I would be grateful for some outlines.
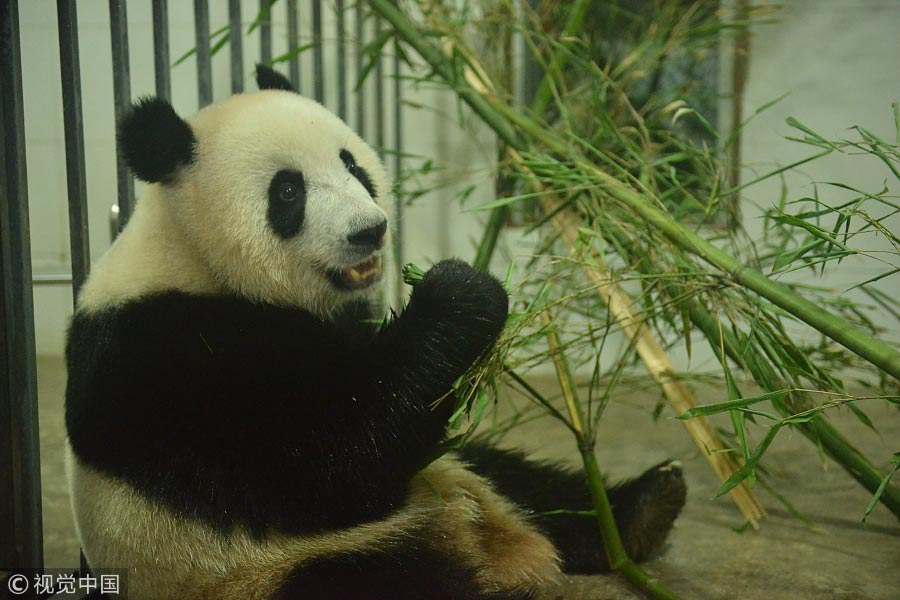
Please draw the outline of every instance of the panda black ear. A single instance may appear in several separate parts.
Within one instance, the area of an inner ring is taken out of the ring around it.
[[[118,126],[118,143],[121,154],[136,176],[140,179],[149,183],[170,181],[179,169],[193,162],[196,139],[189,124],[177,114],[169,102],[157,97],[145,97],[139,99],[120,120]]]
[[[283,90],[297,93],[296,92],[289,80],[281,74],[263,64],[259,63],[256,66],[256,81],[260,90],[266,90],[270,89]]]

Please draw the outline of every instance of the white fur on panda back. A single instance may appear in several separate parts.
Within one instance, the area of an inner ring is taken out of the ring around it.
[[[389,550],[392,545],[402,544],[405,534],[425,531],[442,541],[441,551],[479,569],[483,585],[494,590],[534,586],[554,578],[559,572],[559,560],[553,544],[527,524],[517,509],[493,491],[489,484],[453,457],[445,456],[422,471],[411,482],[405,508],[385,519],[340,531],[305,537],[293,537],[272,533],[262,542],[239,530],[225,536],[204,524],[181,517],[139,495],[130,485],[82,465],[67,446],[67,469],[73,494],[73,512],[86,559],[96,569],[129,567],[128,589],[131,600],[155,600],[185,598],[216,600],[262,600],[271,597],[293,569],[312,559],[367,549]]]

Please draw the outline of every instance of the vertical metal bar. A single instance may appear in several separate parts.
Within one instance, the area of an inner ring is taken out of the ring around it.
[[[365,120],[366,102],[365,85],[363,85],[362,78],[364,69],[365,29],[365,20],[364,3],[359,1],[355,8],[355,85],[357,86],[356,95],[356,114],[355,123],[357,132],[361,137],[365,138]]]
[[[90,269],[90,255],[84,145],[78,33],[76,4],[75,0],[57,0],[58,25],[66,159],[73,297],[77,303],[77,295]]]
[[[375,135],[376,145],[379,153],[382,153],[385,147],[384,114],[384,74],[382,53],[380,53],[376,59],[374,71],[375,81],[375,100],[376,104],[375,115],[375,124],[376,130]],[[382,32],[382,19],[379,15],[375,15],[375,28],[374,35],[376,40],[380,39]]]
[[[171,99],[171,83],[170,79],[168,22],[167,0],[153,0],[153,28],[154,60],[156,91],[157,96],[167,100]]]
[[[346,50],[345,11],[344,0],[336,0],[335,8],[337,23],[337,83],[338,105],[338,115],[342,120],[346,119]]]
[[[116,123],[128,108],[131,100],[127,21],[126,6],[126,0],[109,0],[114,92],[114,110]],[[119,211],[118,216],[118,224],[119,232],[123,230],[131,215],[134,202],[134,182],[120,150],[117,143],[117,182]]]
[[[300,58],[298,53],[299,43],[298,21],[297,0],[287,0],[288,45],[291,56],[289,62],[289,78],[295,90],[300,91]]]
[[[393,70],[394,114],[394,149],[395,153],[394,164],[394,209],[396,224],[394,231],[395,257],[395,263],[397,270],[397,298],[403,298],[403,282],[401,274],[401,270],[404,263],[404,221],[401,182],[403,142],[402,137],[402,109],[401,66],[399,40],[395,37],[394,46]]]
[[[275,0],[260,0],[259,4],[261,16],[260,27],[260,62],[267,64],[271,63],[272,57],[271,17],[270,6]]]
[[[323,57],[322,32],[322,7],[321,0],[313,0],[312,9],[313,30],[314,76],[314,93],[316,101],[324,104],[324,80]]]
[[[232,93],[242,93],[244,88],[243,83],[243,58],[241,10],[241,0],[229,0],[229,33],[231,85]]]
[[[3,183],[0,187],[0,441],[0,512],[6,512],[0,519],[0,560],[12,568],[43,568],[43,554],[36,368],[25,145],[18,5],[17,0],[0,1],[0,153]]]
[[[196,56],[198,83],[198,104],[201,109],[212,102],[212,83],[210,37],[209,14],[208,0],[194,0],[194,9]]]

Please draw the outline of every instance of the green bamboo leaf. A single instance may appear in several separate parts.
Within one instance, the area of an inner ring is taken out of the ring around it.
[[[749,415],[755,415],[764,417],[771,420],[777,420],[780,418],[778,416],[768,412],[749,408],[742,408],[738,409],[735,409],[740,411]]]
[[[851,411],[861,423],[873,431],[873,432],[878,433],[878,431],[871,420],[865,412],[857,405],[855,401],[851,401],[846,404]]]
[[[846,252],[856,254],[856,250],[849,247],[842,243],[826,231],[802,219],[790,214],[780,214],[772,217],[774,221],[786,224],[806,230],[814,236],[822,240],[826,241],[839,247]]]
[[[800,121],[793,117],[788,117],[786,120],[787,125],[803,132],[811,137],[821,145],[827,147],[837,150],[839,149],[829,141],[800,122]],[[802,142],[809,140],[796,140]]]
[[[882,480],[863,516],[862,521],[865,522],[870,513],[871,513],[885,491],[894,475],[900,468],[900,452],[895,452],[892,457],[892,465],[888,472]]]
[[[393,35],[393,30],[386,29],[364,49],[367,61],[353,89],[354,92],[360,89],[384,52],[384,48]]]
[[[787,389],[765,393],[759,396],[730,400],[726,402],[698,406],[687,411],[683,414],[677,417],[680,420],[685,420],[702,416],[709,416],[740,408],[744,408],[765,401],[777,401],[782,399],[793,390]]]
[[[269,66],[279,63],[286,62],[308,50],[315,47],[317,43],[308,43],[274,58],[270,61]]]
[[[733,427],[739,441],[745,460],[749,459],[750,454],[745,431],[743,418],[743,414],[735,409],[729,411]],[[735,382],[726,357],[721,355],[720,360],[724,374],[730,402],[738,401],[742,399],[742,395]]]
[[[515,269],[515,261],[510,261],[507,271],[505,276],[503,285],[505,290],[509,291],[511,287],[513,274]]]
[[[487,407],[490,403],[490,397],[485,388],[484,387],[480,387],[473,403],[473,407],[470,411],[473,427],[477,426],[480,422]]]
[[[228,41],[228,36],[224,35],[230,30],[230,25],[227,24],[210,34],[210,40],[215,40],[218,36],[222,36],[211,48],[211,55],[213,55]],[[177,59],[169,68],[174,68],[189,58],[196,53],[196,47],[189,50]]]
[[[254,31],[258,27],[259,27],[269,14],[272,7],[278,0],[270,0],[267,5],[261,7],[253,21],[251,23],[246,32],[248,35]]]
[[[821,240],[812,240],[794,251],[782,253],[778,255],[772,267],[772,271],[779,271],[815,249],[822,246],[825,242]]]
[[[774,439],[782,425],[776,423],[769,431],[764,439],[745,463],[742,468],[735,472],[722,486],[715,497],[720,497],[727,493],[746,479],[752,474],[763,455]]]

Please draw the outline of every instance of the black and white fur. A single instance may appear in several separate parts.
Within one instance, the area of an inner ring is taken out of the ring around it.
[[[321,106],[290,91],[290,84],[273,70],[257,68],[261,92],[236,96],[208,107],[186,122],[162,99],[142,99],[120,123],[120,146],[134,174],[151,183],[126,229],[96,267],[82,291],[69,334],[66,416],[69,446],[68,463],[78,535],[91,567],[129,569],[129,598],[475,600],[525,598],[561,570],[596,573],[607,568],[596,527],[588,517],[540,515],[555,508],[586,510],[590,500],[579,475],[496,448],[475,445],[432,462],[454,403],[446,397],[454,381],[497,339],[507,317],[507,294],[495,279],[453,259],[436,264],[414,290],[406,309],[380,329],[360,323],[378,286],[376,275],[356,284],[345,277],[352,266],[373,261],[385,244],[389,183],[376,154],[338,119]],[[609,491],[628,547],[638,560],[661,546],[684,500],[684,485],[677,467],[662,465]]]

